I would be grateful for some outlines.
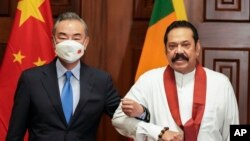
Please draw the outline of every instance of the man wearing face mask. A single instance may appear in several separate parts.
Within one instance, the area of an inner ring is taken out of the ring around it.
[[[198,62],[198,58],[201,48],[200,42],[196,28],[190,23],[186,21],[175,21],[167,28],[164,39],[165,46],[165,50],[169,65],[164,67],[151,70],[145,73],[141,76],[122,100],[120,105],[116,111],[112,120],[113,124],[122,135],[128,136],[133,138],[137,141],[187,141],[229,141],[229,133],[230,125],[239,123],[238,107],[233,88],[228,78],[224,75],[204,67]],[[149,123],[133,118],[144,113],[143,106],[150,112],[150,119]]]
[[[112,83],[111,76],[105,72],[90,67],[83,63],[80,59],[83,56],[89,42],[89,38],[87,35],[87,24],[76,14],[71,12],[67,12],[60,15],[56,21],[53,30],[53,38],[55,45],[55,52],[57,56],[52,62],[46,65],[29,69],[23,72],[20,77],[15,95],[14,104],[7,134],[6,141],[22,141],[27,129],[29,133],[29,141],[92,141],[96,140],[97,131],[103,112],[109,116],[112,117],[120,101],[120,98]]]

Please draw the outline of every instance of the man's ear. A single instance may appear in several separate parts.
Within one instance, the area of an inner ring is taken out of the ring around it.
[[[56,40],[54,36],[52,36],[52,42],[54,49],[56,45]]]
[[[86,50],[89,43],[89,37],[85,37],[87,38],[85,39],[83,45],[85,46],[85,50]]]
[[[195,47],[196,51],[196,56],[198,57],[200,53],[201,49],[201,45],[199,39],[196,44],[196,49]]]

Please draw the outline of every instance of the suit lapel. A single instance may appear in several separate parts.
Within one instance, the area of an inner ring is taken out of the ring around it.
[[[45,90],[47,91],[48,96],[52,103],[55,109],[59,115],[60,119],[65,122],[66,126],[67,125],[62,108],[62,106],[60,96],[58,82],[56,68],[56,59],[51,63],[43,70],[44,76],[41,80]]]
[[[92,88],[93,84],[94,81],[91,79],[93,74],[92,73],[90,70],[85,64],[81,63],[80,74],[80,97],[79,102],[77,106],[74,114],[71,120],[72,120],[71,122],[75,121],[78,118],[81,111],[83,109],[87,102],[89,98],[89,94]]]

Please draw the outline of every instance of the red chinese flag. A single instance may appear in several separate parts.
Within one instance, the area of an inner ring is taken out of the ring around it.
[[[6,51],[1,64],[0,65],[0,139],[1,141],[5,140],[10,116],[12,108],[14,95],[18,79],[22,71],[28,68],[39,66],[43,65],[51,61],[54,57],[54,51],[52,43],[52,25],[53,23],[49,0],[19,0],[14,21],[11,34],[7,46]]]

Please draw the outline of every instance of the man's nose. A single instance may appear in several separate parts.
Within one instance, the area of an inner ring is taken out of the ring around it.
[[[178,44],[177,48],[176,53],[180,53],[178,54],[183,53],[184,53],[183,49],[181,45],[182,44]]]

